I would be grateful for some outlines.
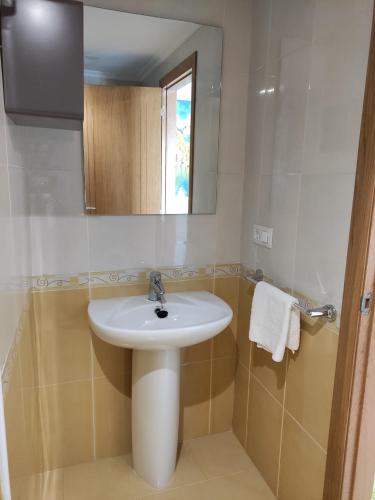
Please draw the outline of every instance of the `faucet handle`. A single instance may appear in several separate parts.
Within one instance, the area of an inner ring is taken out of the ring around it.
[[[150,281],[153,282],[160,282],[161,280],[161,272],[157,271],[151,271],[150,274]]]

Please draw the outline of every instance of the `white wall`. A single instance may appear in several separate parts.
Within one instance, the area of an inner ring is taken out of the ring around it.
[[[8,121],[4,111],[3,88],[0,84],[0,236],[0,369],[2,375],[6,359],[15,340],[19,323],[23,309],[27,299],[27,288],[25,284],[31,270],[30,247],[30,237],[27,199],[24,188],[24,171],[15,163],[11,163],[8,153],[8,134],[13,125]],[[0,388],[0,496],[5,500],[10,500],[10,490],[6,443],[6,436],[4,416],[3,387],[1,383]],[[1,68],[0,63],[0,81],[2,81]],[[6,380],[2,377],[2,383]]]
[[[246,112],[248,79],[250,2],[246,0],[180,0],[136,1],[126,0],[92,1],[87,4],[126,10],[130,12],[168,17],[224,27],[223,66],[217,211],[216,215],[166,216],[84,217],[83,212],[81,141],[79,133],[24,127],[19,127],[11,132],[11,155],[27,176],[27,181],[20,179],[16,180],[20,188],[27,182],[31,212],[32,275],[64,274],[150,266],[194,265],[233,262],[238,262],[240,257],[240,245],[242,193],[245,159]]]
[[[28,206],[25,190],[23,169],[9,157],[8,133],[13,126],[6,116],[4,110],[2,85],[0,85],[0,233],[1,237],[0,244],[0,366],[2,370],[9,350],[15,338],[20,317],[26,298],[25,280],[30,274],[31,267],[29,229]]]
[[[254,268],[259,267],[278,283],[305,294],[319,303],[331,303],[341,306],[351,209],[372,16],[372,0],[349,1],[337,0],[253,0],[251,72],[249,81],[248,142],[243,212],[242,263]],[[272,250],[256,246],[252,241],[251,229],[254,223],[274,227],[274,243]]]

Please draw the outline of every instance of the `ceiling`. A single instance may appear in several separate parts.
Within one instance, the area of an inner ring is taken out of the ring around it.
[[[100,75],[109,80],[116,80],[141,83],[151,71],[171,54],[201,26],[193,23],[132,14],[93,7],[84,6],[84,35],[85,75]]]

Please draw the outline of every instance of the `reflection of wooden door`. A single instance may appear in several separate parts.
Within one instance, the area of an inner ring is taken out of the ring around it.
[[[153,213],[160,213],[161,199],[161,90],[157,88],[126,86],[85,86],[84,154],[86,195],[86,205],[88,213],[106,215]]]

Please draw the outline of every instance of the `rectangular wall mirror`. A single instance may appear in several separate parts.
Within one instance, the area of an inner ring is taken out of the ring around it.
[[[86,212],[93,215],[166,214],[215,214],[216,204],[222,47],[222,29],[192,23],[132,14],[93,7],[84,6],[84,118],[83,133]]]

